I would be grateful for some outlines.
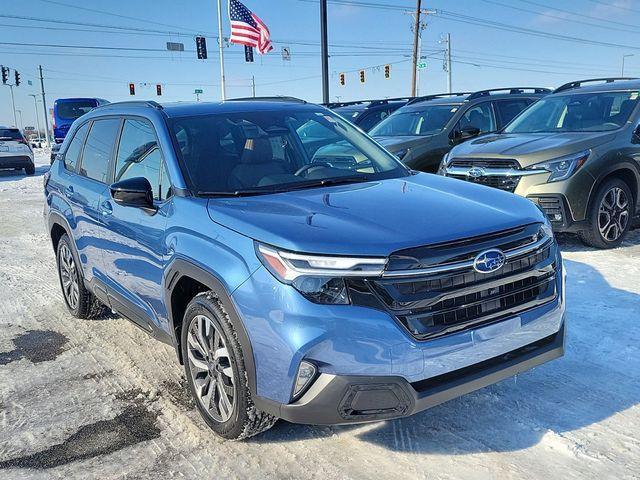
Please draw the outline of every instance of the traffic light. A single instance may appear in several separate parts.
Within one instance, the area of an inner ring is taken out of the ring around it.
[[[8,80],[9,72],[9,68],[7,67],[1,66],[2,82],[3,84],[7,84]]]
[[[14,71],[15,81],[15,86],[19,86],[21,82],[21,80],[19,72],[16,70]]]
[[[391,65],[388,64],[384,66],[384,73],[385,79],[390,79],[391,77]]]
[[[365,70],[360,70],[359,72],[360,82],[364,84],[366,80],[365,75]]]
[[[134,83],[130,83],[129,86],[130,95],[133,96],[135,95],[135,85]]]
[[[346,77],[345,73],[340,73],[339,78],[339,82],[341,86],[345,86],[346,84]]]
[[[162,94],[162,85],[158,84],[157,83],[156,88],[157,96],[161,96]]]
[[[199,36],[196,37],[196,42],[197,58],[200,59],[207,59],[207,50],[206,41],[205,37]]]

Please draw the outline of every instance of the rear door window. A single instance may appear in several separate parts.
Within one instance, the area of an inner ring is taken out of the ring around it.
[[[124,124],[116,159],[115,182],[131,178],[142,177],[148,179],[152,187],[154,200],[164,200],[169,196],[170,188],[169,180],[164,167],[162,154],[158,145],[153,127],[150,123],[142,120],[127,119]]]
[[[109,182],[109,165],[120,124],[120,119],[114,118],[110,119],[98,120],[93,122],[85,146],[80,169],[80,174],[89,178],[105,183]]]
[[[87,132],[89,127],[89,123],[84,123],[76,132],[64,156],[64,165],[66,169],[75,172],[80,159]]]
[[[533,102],[533,100],[524,98],[517,99],[499,100],[494,103],[500,120],[501,126],[505,126]]]

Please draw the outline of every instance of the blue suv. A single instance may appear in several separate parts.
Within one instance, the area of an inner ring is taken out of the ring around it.
[[[199,412],[214,431],[227,439],[245,438],[270,428],[278,418],[305,424],[338,424],[376,421],[407,416],[561,356],[564,351],[564,282],[561,256],[547,219],[532,202],[496,189],[411,171],[361,131],[326,108],[290,98],[267,98],[210,103],[159,105],[153,102],[125,102],[100,107],[76,120],[45,180],[45,221],[53,243],[64,300],[71,314],[82,319],[97,316],[107,308],[125,317],[157,339],[174,346]],[[312,127],[314,136],[300,136]]]

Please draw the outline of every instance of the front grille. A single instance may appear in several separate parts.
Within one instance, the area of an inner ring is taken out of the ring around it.
[[[447,172],[447,176],[495,188],[513,193],[517,187],[521,177],[517,176],[507,175],[506,172],[520,169],[519,163],[513,159],[467,159],[453,158],[446,168],[457,168],[468,169],[477,168],[497,170],[504,170],[506,175],[483,175],[478,177],[474,177],[470,175]]]
[[[553,240],[544,241],[532,236],[532,231],[539,229],[539,225],[532,225],[523,229],[507,232],[503,238],[481,239],[476,243],[466,241],[461,243],[400,252],[390,258],[387,275],[379,279],[366,280],[367,286],[383,306],[418,340],[425,340],[490,323],[552,301],[557,297],[556,284],[556,264],[557,246]],[[489,245],[495,247],[506,245],[522,245],[527,241],[537,247],[528,251],[527,243],[522,254],[511,256],[502,268],[489,274],[477,273],[471,265],[460,269],[459,265],[447,270],[451,258],[473,258]],[[404,267],[397,277],[390,275],[389,267]],[[411,258],[416,271],[407,268],[406,258]],[[434,270],[434,264],[436,273],[420,273]]]
[[[448,166],[454,167],[469,168],[477,167],[484,168],[520,169],[519,163],[515,160],[511,159],[464,159],[454,158],[449,162]]]
[[[517,187],[521,178],[520,176],[487,176],[477,177],[453,175],[449,174],[450,177],[459,179],[482,185],[500,189],[501,190],[513,193]]]

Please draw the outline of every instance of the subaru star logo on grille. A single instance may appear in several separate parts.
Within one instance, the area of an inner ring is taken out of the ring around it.
[[[506,261],[505,253],[498,249],[482,251],[480,254],[476,256],[473,266],[476,271],[480,273],[491,273],[496,271],[503,267]]]
[[[475,178],[477,178],[481,177],[485,175],[485,171],[484,168],[478,167],[472,167],[468,172],[468,176]]]

